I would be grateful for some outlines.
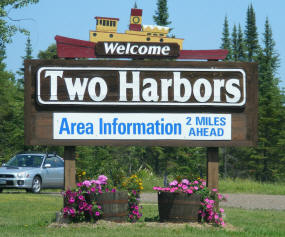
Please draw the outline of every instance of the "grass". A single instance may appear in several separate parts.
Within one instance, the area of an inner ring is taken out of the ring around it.
[[[215,228],[207,225],[173,224],[162,224],[155,222],[146,222],[143,217],[137,224],[119,224],[107,222],[101,222],[97,224],[74,224],[63,226],[51,224],[55,217],[55,213],[61,209],[63,199],[59,196],[47,195],[43,194],[37,195],[23,193],[11,194],[4,193],[0,195],[0,236],[10,237],[27,236],[48,236],[59,237],[88,236],[142,236],[146,237],[151,236],[161,237],[190,236],[213,236],[217,237],[224,236],[245,236],[249,237],[254,236],[285,236],[285,211],[247,210],[228,208],[225,209],[227,215],[226,218],[228,225],[227,229]],[[144,217],[152,218],[158,215],[157,205],[149,205],[145,204],[143,207],[143,213]]]
[[[285,183],[283,182],[269,183],[264,183],[247,179],[234,179],[228,178],[226,179],[220,179],[219,182],[219,192],[224,193],[236,193],[257,194],[280,195],[285,195]],[[151,189],[155,186],[163,186],[163,178],[150,174],[149,176],[145,175],[141,178],[143,179],[144,192],[156,192]],[[168,181],[170,181],[173,179],[169,176]]]
[[[280,195],[285,195],[285,182],[268,183],[264,183],[247,179],[233,179],[229,178],[225,179],[224,178],[219,180],[219,192],[224,193],[236,193],[257,194]],[[141,177],[143,181],[143,186],[144,188],[143,192],[155,192],[153,189],[154,186],[163,186],[163,178],[155,175],[150,172],[143,172],[140,177]],[[60,192],[63,190],[57,189],[44,189],[43,192]],[[21,192],[25,193],[25,190],[20,190],[14,189],[12,190],[4,190],[4,192]],[[168,177],[168,181],[172,181],[172,177]]]
[[[236,179],[234,180],[229,178],[227,179],[221,179],[219,183],[219,188],[220,192],[225,193],[239,193],[258,194],[262,194],[281,195],[285,195],[285,183],[278,182],[274,183],[264,183],[251,180],[247,179]]]

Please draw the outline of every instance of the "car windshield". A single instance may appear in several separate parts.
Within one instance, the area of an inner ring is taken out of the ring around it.
[[[5,164],[7,165],[5,166],[25,167],[40,167],[42,163],[43,159],[43,156],[41,155],[32,155],[20,154],[15,156]]]

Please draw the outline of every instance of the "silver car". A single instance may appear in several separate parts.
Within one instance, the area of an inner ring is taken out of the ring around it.
[[[39,153],[37,154],[18,154],[11,159],[5,164],[0,167],[0,193],[5,189],[25,189],[29,192],[38,193],[40,192],[42,188],[64,188],[64,162],[62,158],[54,154],[45,154]]]

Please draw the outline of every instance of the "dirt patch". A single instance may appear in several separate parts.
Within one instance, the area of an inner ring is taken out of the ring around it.
[[[127,223],[119,223],[101,220],[97,221],[99,222],[93,223],[89,223],[85,222],[81,223],[61,224],[57,223],[53,223],[49,225],[49,228],[79,228],[83,227],[94,228],[106,228],[111,229],[109,228],[130,227],[141,227],[162,228],[170,228],[174,229],[181,228],[185,228],[190,227],[202,229],[214,229],[219,228],[221,227],[216,227],[211,224],[205,223],[196,223],[198,222],[191,223],[193,222],[185,223],[176,223],[166,222],[162,223],[156,222],[149,222]],[[227,231],[237,231],[239,232],[244,231],[239,228],[235,227],[228,223],[221,229],[223,229]]]

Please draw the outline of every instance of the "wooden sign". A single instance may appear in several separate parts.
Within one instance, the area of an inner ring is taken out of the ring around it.
[[[102,57],[102,58],[106,57],[121,58],[177,58],[179,55],[180,48],[178,44],[174,43],[153,43],[131,42],[98,42],[95,47],[95,53],[97,57]]]
[[[40,144],[73,146],[78,145],[144,145],[191,146],[249,146],[255,144],[257,136],[257,64],[248,63],[198,62],[142,61],[88,61],[54,60],[50,61],[34,60],[27,60],[25,65],[25,142],[28,146]]]

